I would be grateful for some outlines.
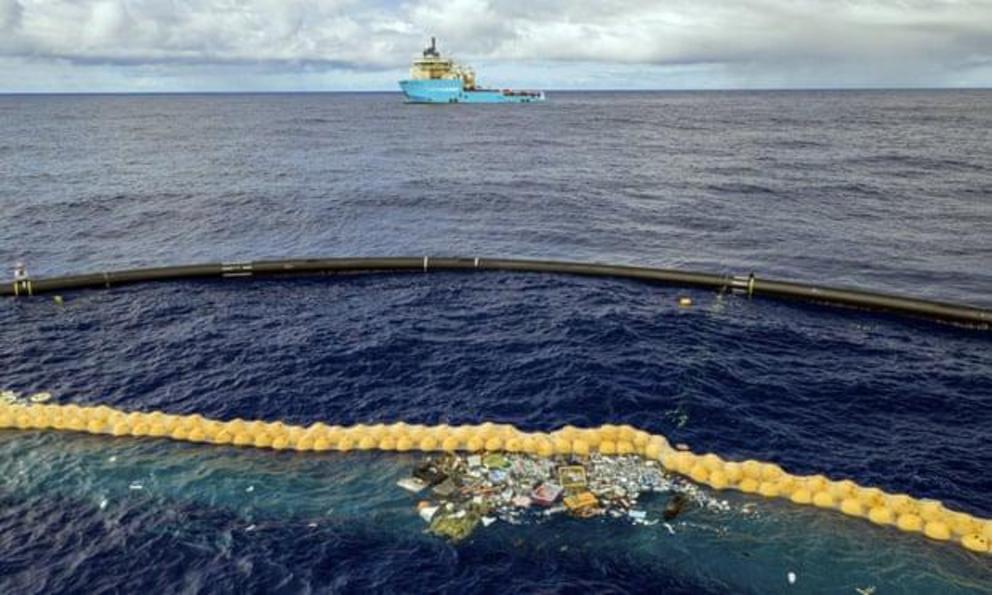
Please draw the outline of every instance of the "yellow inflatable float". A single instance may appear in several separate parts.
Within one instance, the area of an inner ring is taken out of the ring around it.
[[[880,525],[891,526],[905,532],[920,533],[935,541],[953,541],[971,551],[985,554],[992,551],[992,521],[948,509],[935,500],[919,500],[904,494],[888,494],[874,487],[862,487],[849,480],[833,481],[821,475],[793,476],[777,465],[751,460],[741,462],[725,461],[713,453],[701,455],[672,448],[664,436],[650,434],[630,426],[605,425],[597,429],[566,426],[552,433],[527,433],[509,425],[487,423],[473,426],[427,426],[398,423],[383,425],[329,426],[319,422],[306,427],[258,420],[216,420],[197,415],[174,415],[161,412],[127,412],[104,406],[61,405],[42,403],[0,402],[0,428],[27,430],[63,430],[120,436],[164,437],[172,440],[281,450],[312,451],[386,450],[391,451],[498,451],[521,452],[545,457],[557,454],[633,454],[659,461],[666,469],[718,490],[733,489],[770,498],[783,498],[797,504],[830,509]]]

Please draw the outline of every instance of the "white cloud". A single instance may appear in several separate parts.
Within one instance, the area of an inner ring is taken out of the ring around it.
[[[876,1],[776,0],[674,0],[666,2],[639,2],[632,0],[425,0],[171,0],[0,0],[0,57],[25,63],[60,65],[60,69],[128,68],[144,78],[159,65],[170,64],[196,79],[225,66],[240,67],[245,76],[282,76],[288,73],[400,71],[430,35],[438,35],[443,49],[465,60],[497,64],[524,63],[551,65],[576,74],[580,68],[613,73],[624,71],[631,77],[620,86],[644,87],[644,76],[655,77],[653,86],[666,86],[665,72],[721,73],[719,79],[733,85],[762,86],[764,80],[786,85],[821,86],[887,84],[898,85],[992,84],[987,78],[992,57],[992,0],[880,0]],[[0,72],[0,90],[13,87]]]

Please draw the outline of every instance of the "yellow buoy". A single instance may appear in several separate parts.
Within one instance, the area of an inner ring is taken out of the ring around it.
[[[941,520],[944,516],[946,511],[941,503],[933,500],[924,500],[919,502],[918,506],[919,510],[919,516],[925,521],[934,521]]]
[[[966,549],[976,552],[985,553],[990,551],[990,540],[983,535],[976,533],[971,533],[962,537],[961,542]]]
[[[924,534],[931,539],[940,540],[949,540],[951,536],[950,530],[946,524],[940,521],[928,521],[924,527]]]
[[[621,440],[616,443],[616,451],[618,455],[626,455],[633,454],[636,450],[634,445],[631,441],[625,440]]]
[[[887,504],[897,515],[910,514],[915,514],[917,510],[917,506],[915,502],[910,496],[903,494],[896,494],[887,497]]]
[[[875,506],[869,510],[868,519],[873,523],[880,525],[888,525],[893,523],[895,516],[889,508],[882,506]]]
[[[724,464],[723,460],[717,455],[713,453],[707,453],[701,457],[700,462],[707,470],[711,472],[719,470],[723,471]]]
[[[605,439],[600,442],[599,447],[599,452],[604,455],[614,455],[617,451],[615,442],[609,439]]]
[[[478,436],[472,436],[466,441],[465,446],[467,450],[473,452],[477,452],[483,450],[485,444],[482,438]]]
[[[870,487],[868,488],[859,488],[856,492],[856,496],[860,501],[862,505],[865,509],[871,509],[878,506],[884,502],[884,492],[877,488]]]
[[[908,532],[918,532],[923,530],[923,521],[918,515],[910,513],[905,513],[898,516],[896,525],[900,530]]]
[[[396,440],[396,450],[401,452],[405,452],[411,450],[414,444],[411,438],[407,436],[402,436]],[[339,444],[339,450],[345,450],[340,448]]]
[[[966,535],[974,533],[980,533],[982,528],[980,523],[969,514],[961,512],[948,512],[947,519],[950,527],[952,531],[960,535]]]
[[[783,477],[785,474],[780,466],[770,463],[766,463],[761,466],[761,480],[773,482]]]
[[[572,442],[572,452],[577,455],[582,456],[587,456],[590,452],[590,448],[588,443],[584,440],[580,439],[577,439]]]
[[[727,477],[729,483],[734,484],[739,482],[743,477],[743,472],[741,464],[737,462],[726,462],[724,465],[723,470]]]
[[[715,470],[710,472],[708,481],[709,485],[715,489],[720,490],[726,489],[729,484],[726,474],[721,470]]]
[[[695,466],[696,458],[693,453],[686,451],[680,451],[676,453],[676,471],[684,475],[688,475],[694,466]]]
[[[744,477],[750,478],[756,480],[760,480],[762,476],[762,465],[760,462],[753,460],[747,460],[742,463],[742,469]]]
[[[502,449],[503,443],[502,439],[498,437],[492,437],[485,441],[485,450],[490,451],[498,451]]]
[[[662,455],[662,445],[659,443],[650,443],[645,446],[644,454],[646,458],[653,460],[659,460]]]
[[[779,496],[779,489],[777,483],[773,481],[761,481],[758,488],[758,493],[764,497],[773,498]]]
[[[810,504],[812,501],[812,494],[808,489],[804,488],[798,488],[791,494],[790,499],[793,502],[799,504]]]
[[[758,491],[759,485],[758,481],[751,477],[746,477],[741,480],[738,486],[740,490],[746,493],[755,493]]]
[[[813,505],[820,508],[831,508],[835,506],[835,500],[831,493],[824,491],[818,491],[813,496]]]
[[[852,496],[857,485],[849,480],[842,480],[840,481],[833,481],[828,484],[828,490],[835,500],[842,501]]]
[[[308,433],[304,433],[294,444],[294,449],[297,451],[310,451],[314,449],[314,440],[313,436]]]
[[[690,471],[689,475],[692,479],[698,483],[705,483],[709,477],[709,473],[705,467],[700,463],[695,464]]]
[[[850,496],[841,500],[840,508],[841,512],[847,515],[859,517],[863,516],[864,512],[860,499]]]

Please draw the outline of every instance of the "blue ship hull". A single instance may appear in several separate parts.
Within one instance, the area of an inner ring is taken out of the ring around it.
[[[426,79],[424,80],[404,80],[399,83],[408,103],[438,103],[442,104],[457,103],[528,103],[545,101],[545,94],[540,91],[519,91],[484,89],[464,89],[461,79]]]

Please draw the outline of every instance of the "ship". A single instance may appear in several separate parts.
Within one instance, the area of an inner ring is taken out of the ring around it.
[[[398,82],[408,103],[452,104],[457,103],[522,103],[545,102],[545,95],[543,91],[529,91],[505,89],[488,89],[477,86],[474,69],[455,63],[452,59],[443,57],[437,49],[435,37],[431,37],[431,44],[413,62],[410,72],[410,79]]]

